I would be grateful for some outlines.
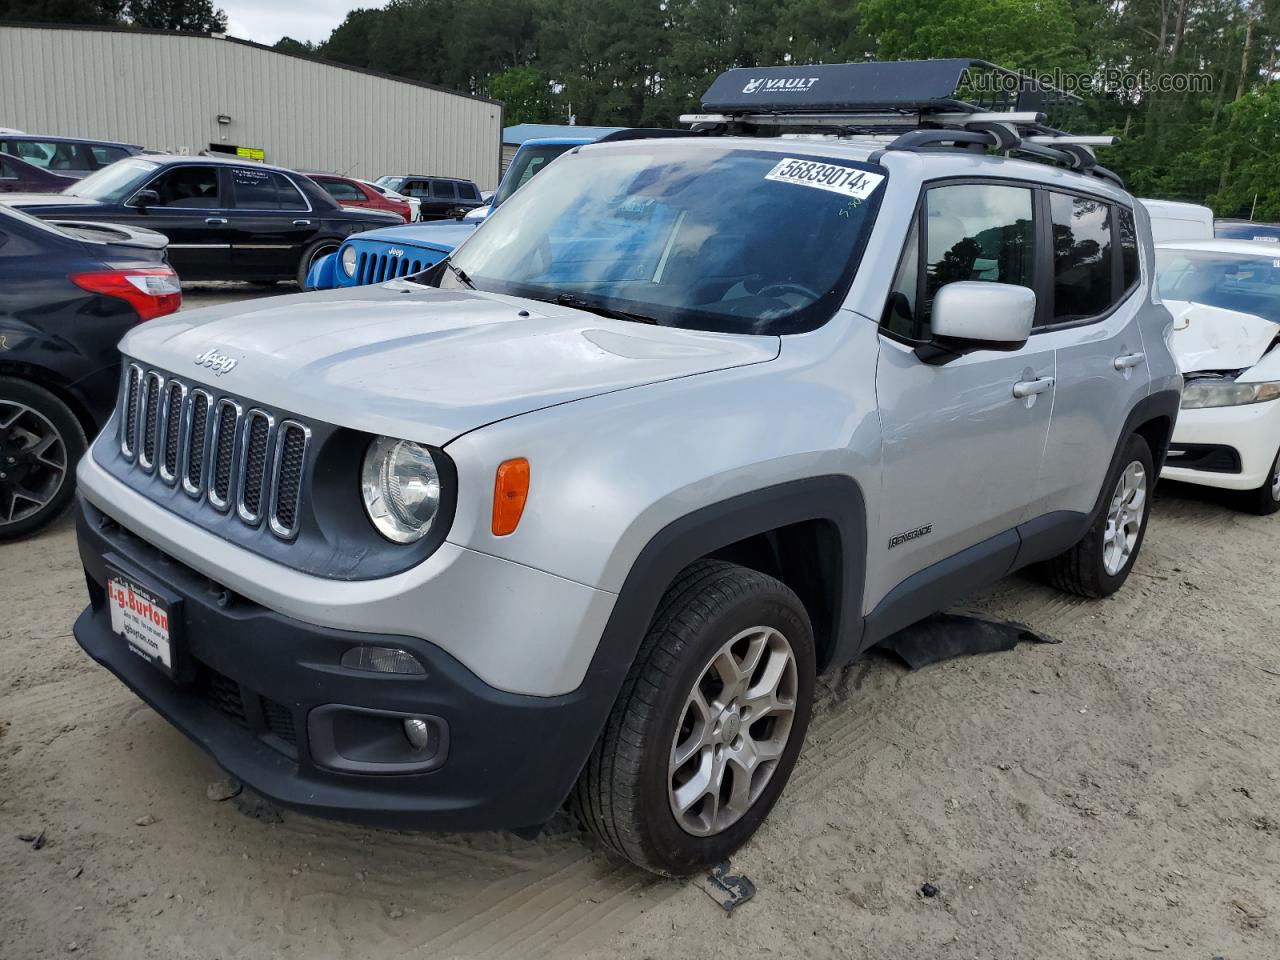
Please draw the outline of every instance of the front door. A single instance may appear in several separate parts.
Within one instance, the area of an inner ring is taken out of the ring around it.
[[[259,279],[293,278],[304,251],[319,233],[321,220],[305,197],[287,176],[274,171],[247,166],[231,168],[229,172],[233,202],[229,212],[231,243],[231,269],[236,277]]]
[[[1055,356],[1053,346],[1033,337],[1017,351],[975,350],[938,366],[923,362],[914,349],[930,338],[929,316],[934,296],[948,281],[979,280],[1035,287],[1034,194],[1028,187],[989,183],[944,184],[927,190],[886,309],[880,342],[876,385],[883,440],[880,542],[869,544],[867,610],[891,592],[925,588],[920,600],[940,607],[953,598],[939,595],[960,582],[937,567],[923,578],[943,574],[934,586],[908,579],[964,552],[957,565],[987,580],[1004,574],[1019,543],[1013,529],[1024,520],[1040,469],[1054,401]]]
[[[131,200],[120,215],[112,214],[110,219],[158,231],[169,238],[168,256],[170,263],[182,280],[225,279],[230,258],[230,244],[225,187],[217,166],[194,163],[168,167],[141,188],[155,192],[160,199],[141,209]]]

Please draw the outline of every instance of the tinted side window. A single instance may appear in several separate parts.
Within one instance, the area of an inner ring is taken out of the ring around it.
[[[456,199],[457,196],[455,186],[452,182],[442,181],[431,181],[431,197],[435,199]]]
[[[290,179],[282,175],[273,173],[271,177],[277,189],[279,210],[306,210],[308,205],[304,197]]]
[[[399,188],[399,192],[407,196],[418,198],[426,198],[430,195],[427,181],[407,181]]]
[[[17,175],[16,169],[2,158],[0,158],[0,180],[17,180]]]
[[[118,160],[128,157],[129,153],[125,150],[121,148],[99,145],[90,145],[91,152],[98,167],[106,166]]]
[[[328,194],[340,202],[363,202],[365,198],[352,184],[341,181],[320,180],[319,183]]]
[[[160,205],[181,208],[212,208],[220,206],[217,170],[213,167],[185,166],[168,171],[146,185],[147,189],[155,190],[160,196]]]
[[[926,195],[925,246],[926,268],[923,301],[918,308],[917,337],[927,339],[932,335],[929,323],[932,302],[941,286],[956,281],[984,281],[1033,286],[1034,232],[1032,192],[1029,188],[987,184],[957,184],[933,188]]]
[[[919,265],[919,221],[917,217],[909,233],[896,277],[885,308],[882,325],[887,331],[908,339],[918,339],[915,321]]]
[[[1122,267],[1122,288],[1127,291],[1139,279],[1139,257],[1135,224],[1132,212],[1124,208],[1119,208],[1118,224]]]
[[[480,199],[479,193],[475,185],[471,183],[458,184],[459,198],[467,200],[476,200]]]
[[[1112,255],[1111,206],[1104,201],[1050,192],[1051,222],[1054,262],[1054,297],[1053,322],[1062,322],[1094,316],[1107,310],[1112,304],[1112,281],[1114,265]]]

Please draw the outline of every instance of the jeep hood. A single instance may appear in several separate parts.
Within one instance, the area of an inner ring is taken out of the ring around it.
[[[447,252],[453,249],[473,233],[477,224],[451,221],[401,225],[366,231],[352,235],[351,240],[382,242],[386,244],[429,248]]]
[[[120,344],[125,355],[226,392],[313,419],[440,446],[479,426],[531,411],[631,387],[775,359],[781,347],[779,337],[716,334],[612,320],[567,307],[470,290],[439,290],[402,280],[387,284],[308,293],[178,313],[136,327]],[[196,360],[210,351],[236,362],[221,374]]]
[[[1171,346],[1183,374],[1211,370],[1238,370],[1254,366],[1270,348],[1280,334],[1280,325],[1252,314],[1238,312],[1194,302],[1164,299],[1164,303],[1174,317]]]

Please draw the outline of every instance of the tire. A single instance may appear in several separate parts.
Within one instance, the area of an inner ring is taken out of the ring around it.
[[[300,260],[298,270],[295,278],[299,288],[304,288],[306,277],[311,267],[318,258],[327,254],[337,251],[341,244],[339,240],[328,239],[315,242],[305,250]]]
[[[28,381],[0,376],[0,542],[13,540],[33,534],[58,519],[71,505],[75,487],[74,467],[87,448],[86,436],[82,425],[66,404],[46,389]]]
[[[1239,501],[1241,508],[1257,515],[1270,515],[1280,511],[1280,450],[1272,464],[1270,474],[1260,487],[1240,494]]]
[[[802,746],[811,712],[816,664],[812,628],[804,606],[787,586],[767,575],[722,561],[698,561],[681,572],[665,593],[611,713],[574,790],[570,803],[586,827],[609,847],[648,871],[671,876],[686,876],[722,862],[752,836],[781,794]],[[777,677],[775,710],[762,716],[757,699],[754,722],[738,698],[728,698],[712,661],[723,664],[729,651],[740,682],[758,695]],[[702,784],[713,782],[714,773],[699,780],[703,758],[719,770],[723,791],[702,791]],[[691,701],[696,684],[712,707],[704,714]],[[673,763],[676,748],[688,751],[689,760],[679,767]],[[686,812],[677,820],[676,801],[687,802]],[[751,652],[759,649],[756,668],[750,668]],[[744,772],[747,761],[755,765],[750,777]]]
[[[1062,591],[1096,599],[1110,596],[1122,586],[1132,569],[1145,537],[1155,479],[1152,455],[1144,438],[1136,434],[1130,436],[1108,474],[1103,489],[1100,509],[1088,532],[1073,548],[1046,562],[1045,569],[1049,582]],[[1117,546],[1109,550],[1108,531],[1117,515],[1117,507],[1127,502],[1128,508],[1123,515],[1134,525],[1127,536],[1121,535],[1114,543],[1127,545],[1127,552]],[[1125,500],[1116,499],[1122,496],[1121,480],[1127,477],[1132,487],[1136,469],[1142,473],[1141,501],[1134,510],[1133,494],[1124,494]]]

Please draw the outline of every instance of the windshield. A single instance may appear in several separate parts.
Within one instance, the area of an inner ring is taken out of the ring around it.
[[[819,326],[831,316],[850,284],[882,195],[883,170],[864,163],[766,151],[710,141],[661,140],[585,147],[563,157],[499,208],[451,258],[454,269],[439,275],[441,286],[471,283],[479,289],[550,301],[569,296],[579,305],[621,312],[668,325],[736,333],[775,334],[797,332]]]
[[[492,200],[494,206],[506,201],[515,190],[544,169],[550,162],[564,153],[574,148],[575,144],[561,144],[522,148],[513,160]]]
[[[1157,249],[1158,286],[1161,296],[1171,300],[1190,301],[1227,310],[1252,314],[1280,324],[1280,249],[1276,259],[1262,256],[1241,256],[1216,252]]]
[[[135,158],[118,161],[89,175],[62,191],[67,195],[109,203],[119,203],[131,194],[159,168],[155,163]]]

